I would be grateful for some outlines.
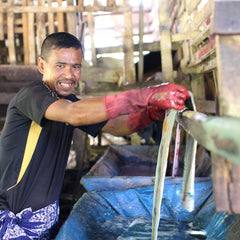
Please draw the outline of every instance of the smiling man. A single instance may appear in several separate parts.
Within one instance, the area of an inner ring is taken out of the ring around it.
[[[7,117],[0,139],[0,239],[51,239],[58,219],[59,209],[58,199],[60,193],[71,144],[74,128],[78,128],[95,137],[101,130],[117,136],[126,135],[144,128],[151,122],[163,118],[167,108],[183,109],[184,102],[189,97],[188,92],[184,87],[173,84],[165,84],[143,89],[126,91],[116,95],[111,95],[80,100],[75,95],[71,93],[81,77],[82,47],[78,39],[72,35],[64,32],[48,35],[42,44],[41,55],[38,60],[38,67],[43,76],[42,81],[36,81],[20,90],[8,106]]]

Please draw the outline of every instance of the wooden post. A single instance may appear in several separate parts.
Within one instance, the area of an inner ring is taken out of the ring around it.
[[[67,21],[67,31],[75,36],[76,36],[76,25],[77,27],[76,20],[76,14],[78,13],[66,13]],[[74,1],[72,0],[67,0],[68,6],[74,5]]]
[[[8,44],[9,60],[10,64],[16,65],[16,53],[15,46],[14,29],[14,13],[12,12],[8,12],[7,15],[7,32]],[[13,1],[12,0],[8,0],[9,7],[13,5]]]
[[[41,46],[42,42],[46,36],[46,31],[45,24],[46,26],[45,19],[45,13],[38,13],[36,17],[37,21],[37,32],[36,30],[37,36],[37,55],[40,56],[41,50]],[[40,6],[44,6],[45,2],[44,0],[38,0],[38,5]]]
[[[60,32],[64,31],[64,17],[63,13],[57,13],[57,17],[58,27],[58,32]],[[57,0],[58,6],[62,6],[62,0]]]
[[[36,57],[35,40],[35,36],[34,19],[34,13],[28,13],[28,42],[29,60],[29,64],[34,65],[36,64]],[[30,0],[28,1],[28,5],[32,6],[34,1]]]
[[[205,100],[205,92],[204,75],[202,74],[194,74],[192,75],[191,86],[192,92],[194,96],[194,99],[197,100]]]
[[[96,51],[94,43],[94,22],[93,17],[91,12],[88,12],[88,23],[89,33],[91,40],[91,46],[92,60],[93,66],[96,66],[97,65],[96,52]]]
[[[24,59],[24,64],[29,64],[29,51],[28,44],[29,46],[28,37],[28,14],[26,13],[22,13],[22,19],[23,23],[22,21],[23,31],[23,43]],[[27,0],[22,0],[22,4],[23,6],[27,6]]]
[[[3,15],[4,14],[0,13],[0,40],[4,40],[4,35],[3,20]],[[0,0],[0,6],[2,6],[2,0]]]
[[[139,54],[138,71],[138,81],[141,82],[143,81],[144,63],[143,48],[143,44],[144,26],[144,13],[143,0],[140,1],[139,10]]]
[[[50,12],[47,14],[48,18],[48,34],[54,33],[54,13],[52,12]],[[52,0],[48,0],[48,5],[51,6],[52,6]]]
[[[213,33],[216,34],[216,46],[217,70],[217,75],[219,98],[220,115],[223,115],[240,117],[240,97],[239,92],[240,84],[239,69],[238,67],[240,63],[240,37],[239,16],[238,11],[240,8],[240,1],[215,1],[214,16]],[[240,193],[239,189],[240,181],[240,169],[239,165],[229,163],[224,159],[219,160],[219,156],[213,155],[212,159],[213,163],[213,168],[214,190],[216,206],[216,211],[225,211],[229,213],[233,213],[240,214]]]
[[[163,80],[163,82],[174,82],[173,75],[173,69],[172,50],[172,46],[170,28],[169,18],[168,7],[168,0],[159,0],[159,15],[160,35],[160,39],[161,59]]]
[[[136,82],[136,78],[134,61],[133,40],[133,33],[132,16],[132,12],[130,11],[124,13],[124,28],[125,30],[123,47],[124,55],[124,81],[123,79],[124,84],[132,84]]]

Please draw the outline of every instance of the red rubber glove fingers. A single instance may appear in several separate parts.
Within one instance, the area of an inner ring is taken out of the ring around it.
[[[163,110],[165,110],[169,108],[173,108],[177,110],[182,110],[186,99],[189,98],[189,94],[187,90],[183,87],[179,85],[169,83],[167,84],[163,84],[156,87],[155,88],[149,100],[149,104],[157,107]]]

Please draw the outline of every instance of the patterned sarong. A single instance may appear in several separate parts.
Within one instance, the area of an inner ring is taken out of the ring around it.
[[[14,213],[8,210],[0,210],[0,240],[7,240],[11,239],[18,240],[24,240],[35,239],[48,240],[53,238],[54,236],[59,214],[59,204],[58,200],[53,203],[43,208],[33,212],[31,208],[24,209],[19,213],[15,215]]]

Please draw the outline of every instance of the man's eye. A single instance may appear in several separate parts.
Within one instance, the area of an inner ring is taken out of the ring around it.
[[[57,68],[63,68],[65,66],[62,64],[57,64],[57,66],[56,64]]]
[[[74,65],[73,68],[76,69],[81,69],[81,65]]]

